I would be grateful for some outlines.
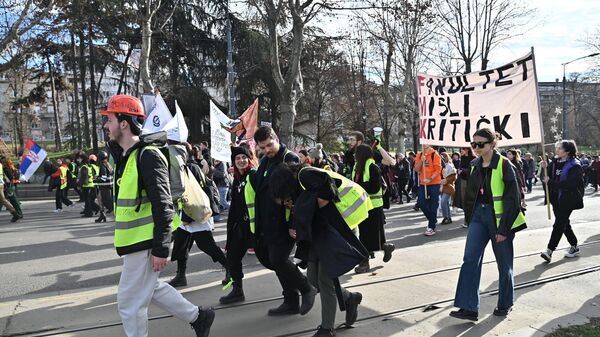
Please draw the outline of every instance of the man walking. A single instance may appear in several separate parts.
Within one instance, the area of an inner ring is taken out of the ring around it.
[[[271,127],[263,126],[256,131],[254,138],[264,156],[260,162],[256,175],[256,182],[251,185],[255,187],[255,199],[254,203],[256,218],[256,255],[260,262],[267,268],[275,271],[283,290],[284,302],[280,307],[269,310],[268,315],[274,316],[295,314],[299,313],[303,315],[309,312],[313,305],[317,290],[311,286],[306,278],[289,258],[291,252],[294,247],[296,236],[295,231],[290,228],[290,213],[286,212],[285,206],[276,203],[272,197],[270,187],[271,174],[274,168],[281,163],[298,163],[299,159],[296,154],[288,150],[284,144],[280,144],[277,136]],[[254,212],[251,208],[252,202],[246,199],[250,213]],[[302,305],[299,304],[299,291],[302,295]]]
[[[207,337],[215,315],[213,309],[203,309],[192,304],[170,285],[158,279],[160,271],[168,264],[171,224],[175,213],[169,187],[168,161],[156,146],[142,144],[139,137],[144,119],[144,111],[142,103],[138,98],[126,95],[117,95],[110,98],[107,109],[101,113],[106,119],[104,127],[108,132],[110,148],[116,163],[114,192],[116,200],[115,217],[116,225],[114,243],[118,254],[123,257],[123,267],[118,287],[117,302],[125,333],[129,337],[146,337],[148,333],[148,307],[151,300],[177,318],[190,323],[197,337]]]

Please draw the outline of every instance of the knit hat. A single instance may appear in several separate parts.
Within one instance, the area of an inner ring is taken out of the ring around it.
[[[232,153],[231,155],[232,163],[235,163],[235,157],[240,154],[242,154],[246,155],[249,159],[253,158],[251,151],[248,146],[249,145],[243,144],[239,145],[241,146],[235,147],[231,147],[231,151]]]
[[[308,152],[309,157],[316,159],[322,160],[323,158],[323,154],[322,150],[323,146],[321,143],[317,143],[315,147],[315,148],[310,149]]]

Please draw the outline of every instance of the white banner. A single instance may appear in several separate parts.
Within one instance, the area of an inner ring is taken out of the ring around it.
[[[490,128],[500,135],[499,146],[542,143],[538,96],[533,57],[533,52],[526,56],[499,68],[450,77],[438,77],[419,73],[417,79],[420,125],[419,132],[421,144],[455,147],[469,147],[474,132],[481,128]]]
[[[175,102],[176,113],[172,120],[166,124],[165,129],[167,132],[167,139],[172,140],[179,142],[187,142],[189,131],[187,126],[182,112],[176,101]]]
[[[231,142],[231,134],[223,128],[222,123],[228,126],[228,121],[232,121],[210,100],[210,116],[211,138],[211,144],[210,149],[212,158],[225,162],[231,162],[231,150],[230,146]]]

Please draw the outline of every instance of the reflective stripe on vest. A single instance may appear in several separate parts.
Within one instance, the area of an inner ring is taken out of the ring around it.
[[[67,175],[68,171],[67,167],[61,165],[59,168],[60,172],[60,179],[61,183],[60,188],[61,190],[66,189],[67,185]]]
[[[492,169],[491,181],[490,182],[492,194],[493,204],[494,211],[497,228],[499,228],[503,214],[504,207],[502,197],[503,197],[505,185],[503,179],[503,164],[504,160],[509,160],[505,156],[500,156],[497,167]],[[514,229],[526,223],[526,219],[521,210],[517,216],[510,229]],[[474,167],[471,168],[471,174],[474,169]]]
[[[358,184],[335,172],[313,167],[311,168],[327,174],[333,179],[341,180],[341,184],[337,188],[339,201],[334,201],[334,204],[344,220],[350,229],[354,229],[362,222],[368,218],[368,211],[374,208],[374,206],[366,191]],[[301,187],[304,189],[306,188],[300,182]],[[304,167],[300,172],[305,169]]]
[[[383,207],[383,191],[381,187],[377,192],[373,194],[369,194],[369,197],[372,202],[374,208]],[[366,161],[363,176],[363,182],[368,182],[370,179],[370,165],[376,165],[374,159],[370,158]],[[352,173],[352,179],[354,182],[355,176],[356,163]]]
[[[129,156],[122,175],[120,179],[115,182],[119,185],[119,193],[116,197],[115,218],[116,225],[114,243],[115,247],[125,247],[153,239],[154,224],[152,214],[152,205],[147,197],[146,191],[141,188],[141,194],[138,198],[138,178],[137,155],[138,149],[134,149]],[[150,146],[146,146],[143,150],[153,150],[158,152],[163,160],[168,163],[165,157],[156,147]],[[136,209],[139,204],[139,210]]]
[[[249,222],[251,234],[255,234],[256,215],[255,202],[255,198],[256,194],[254,189],[250,182],[250,175],[247,175],[246,179],[246,183],[244,189],[244,196],[246,204],[248,211]]]

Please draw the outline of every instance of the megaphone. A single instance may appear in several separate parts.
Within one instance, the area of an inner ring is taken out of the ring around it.
[[[374,135],[375,137],[379,137],[383,132],[383,128],[379,127],[374,127],[373,129]]]

